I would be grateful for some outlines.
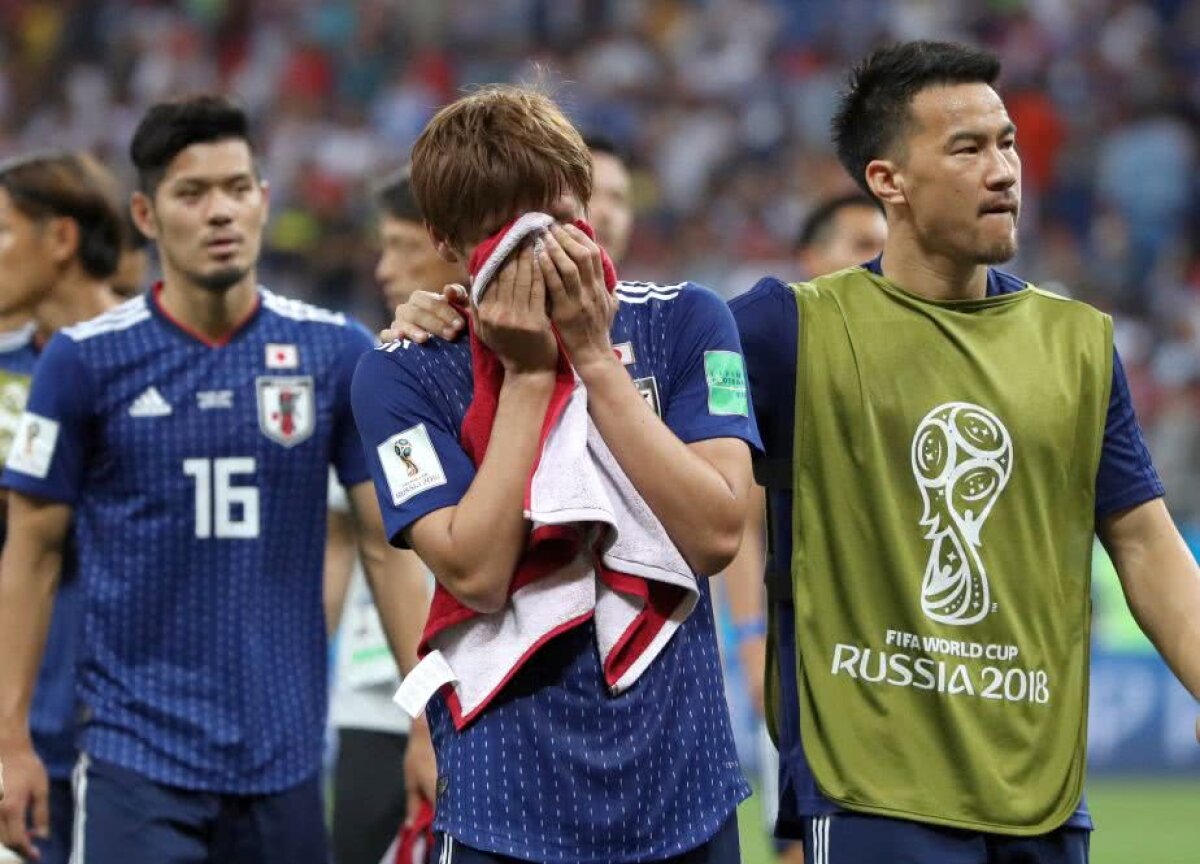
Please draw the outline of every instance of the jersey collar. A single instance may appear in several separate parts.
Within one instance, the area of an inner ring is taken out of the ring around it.
[[[1020,282],[990,266],[987,270],[987,282],[985,296],[990,297],[1014,292],[1024,287]],[[882,254],[860,266],[878,276],[883,276],[881,265]]]
[[[168,327],[177,331],[182,335],[209,348],[220,348],[226,346],[247,329],[257,318],[262,307],[261,289],[256,289],[255,301],[248,314],[220,339],[214,340],[175,318],[162,305],[160,295],[164,285],[160,280],[151,287],[149,294],[149,306],[153,314]]]

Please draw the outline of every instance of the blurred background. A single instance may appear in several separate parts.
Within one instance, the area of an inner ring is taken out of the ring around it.
[[[400,165],[423,125],[436,109],[472,83],[542,80],[583,130],[615,140],[631,162],[637,227],[621,274],[627,278],[701,281],[731,298],[765,274],[792,276],[795,233],[816,200],[852,187],[830,150],[827,118],[852,60],[887,40],[929,37],[967,40],[997,50],[1006,65],[1000,88],[1019,131],[1024,168],[1023,249],[1011,269],[1047,288],[1076,296],[1112,313],[1135,400],[1173,510],[1195,549],[1200,545],[1200,3],[1195,0],[643,0],[192,0],[185,2],[90,0],[0,0],[0,156],[48,146],[91,149],[129,181],[127,145],[134,124],[149,102],[185,91],[216,89],[235,93],[250,110],[274,204],[262,281],[274,289],[356,313],[374,328],[385,315],[372,275],[376,255],[369,188],[384,170]],[[1191,733],[1196,704],[1169,676],[1129,618],[1110,564],[1097,552],[1091,733],[1092,797],[1100,828],[1093,842],[1094,861],[1200,862],[1200,752]],[[770,861],[755,814],[746,817],[747,862]],[[733,667],[729,692],[739,725],[750,738],[749,709]],[[755,747],[743,748],[752,772]]]

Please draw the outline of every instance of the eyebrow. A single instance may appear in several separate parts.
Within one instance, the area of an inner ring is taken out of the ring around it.
[[[171,184],[175,186],[189,184],[197,184],[206,186],[221,185],[246,179],[254,180],[255,174],[251,171],[247,170],[219,176],[205,175],[185,175],[171,179]]]
[[[990,137],[988,132],[968,129],[958,131],[952,134],[947,141],[947,146],[951,146],[964,141],[976,141],[985,140]],[[996,137],[1003,138],[1014,134],[1017,128],[1013,122],[1009,120],[998,132]]]

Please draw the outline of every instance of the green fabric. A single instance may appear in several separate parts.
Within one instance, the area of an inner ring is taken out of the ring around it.
[[[1032,288],[977,300],[936,303],[911,295],[860,267],[794,286],[800,318],[794,472],[793,572],[801,722],[805,751],[816,781],[826,795],[850,809],[971,829],[1028,835],[1049,831],[1066,820],[1080,801],[1085,763],[1090,574],[1095,485],[1112,375],[1112,319],[1086,306]]]

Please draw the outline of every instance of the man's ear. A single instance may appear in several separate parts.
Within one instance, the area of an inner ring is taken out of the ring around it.
[[[65,216],[60,216],[50,219],[46,227],[46,238],[51,259],[56,265],[64,265],[75,257],[79,253],[81,236],[78,222],[73,218]]]
[[[883,159],[876,159],[868,163],[864,173],[866,182],[875,197],[885,204],[894,205],[899,205],[905,202],[905,188],[903,171],[899,165],[891,160]]]
[[[440,258],[447,263],[461,263],[464,256],[452,245],[448,239],[434,228],[427,222],[425,222],[425,228],[431,242]]]
[[[144,236],[153,240],[157,239],[156,221],[154,217],[153,205],[148,195],[140,191],[134,191],[131,197],[130,204],[130,214],[135,225]]]

